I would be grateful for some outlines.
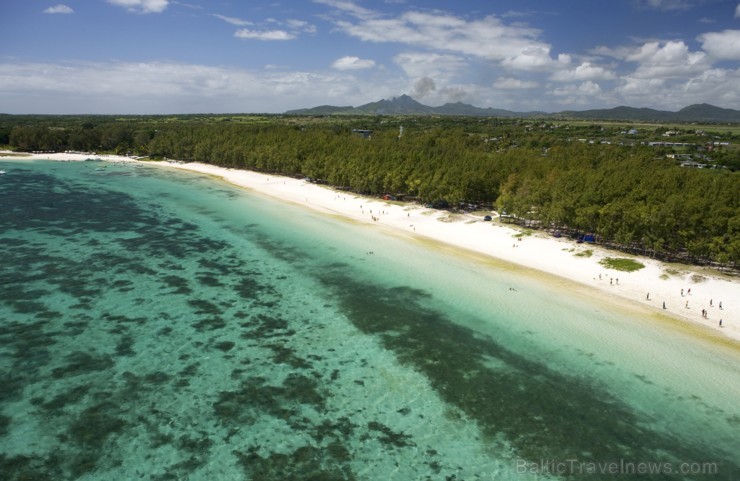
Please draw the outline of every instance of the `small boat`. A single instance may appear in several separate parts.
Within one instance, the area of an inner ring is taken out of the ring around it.
[[[2,170],[0,170],[0,175],[2,175],[6,173],[6,171]]]

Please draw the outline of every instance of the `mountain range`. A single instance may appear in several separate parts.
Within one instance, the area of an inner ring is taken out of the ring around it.
[[[570,110],[554,113],[549,113],[536,111],[522,112],[491,108],[482,108],[460,102],[448,103],[438,107],[425,106],[406,94],[389,100],[385,99],[356,107],[324,105],[312,108],[286,111],[286,115],[436,115],[525,118],[530,117],[542,118],[608,120],[679,122],[740,123],[740,110],[726,109],[707,104],[697,104],[686,107],[676,112],[623,106],[610,109],[598,109],[579,111]]]

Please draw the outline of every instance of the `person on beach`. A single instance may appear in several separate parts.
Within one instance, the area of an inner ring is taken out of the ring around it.
[[[712,307],[713,301],[711,298],[709,303],[710,307]]]
[[[646,298],[646,300],[650,300],[650,295],[648,291]]]
[[[720,300],[719,304],[719,308],[721,311],[722,307],[722,303]]]
[[[723,327],[723,321],[721,318],[719,321],[719,327]]]
[[[686,301],[685,308],[689,309],[688,308],[688,301]]]
[[[681,291],[681,295],[683,298],[684,294],[684,290],[682,287]]]
[[[666,309],[666,305],[664,300],[663,302],[662,307],[664,309]]]

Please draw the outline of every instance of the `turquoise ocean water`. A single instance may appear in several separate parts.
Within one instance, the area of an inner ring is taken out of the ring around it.
[[[6,480],[279,480],[302,479],[331,480],[740,479],[740,365],[737,352],[593,299],[584,291],[481,259],[456,255],[438,246],[393,236],[252,194],[205,176],[150,166],[0,161],[0,247],[0,472]]]

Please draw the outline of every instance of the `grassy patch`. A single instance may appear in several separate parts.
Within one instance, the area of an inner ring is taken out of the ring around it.
[[[524,231],[516,234],[512,237],[521,238],[525,236],[530,236],[532,235],[532,231],[530,230],[526,230]]]
[[[27,157],[31,155],[26,153],[25,153],[5,152],[0,152],[0,157]]]
[[[701,275],[697,274],[693,274],[691,277],[691,281],[694,283],[699,283],[704,282],[707,278]]]
[[[593,254],[593,250],[588,249],[580,252],[575,253],[574,255],[578,257],[583,257],[590,258]],[[645,267],[643,266],[641,265],[641,267]]]
[[[645,267],[644,264],[641,263],[632,259],[624,258],[612,258],[608,257],[598,262],[603,266],[607,268],[614,269],[620,271],[631,272],[639,270]]]

